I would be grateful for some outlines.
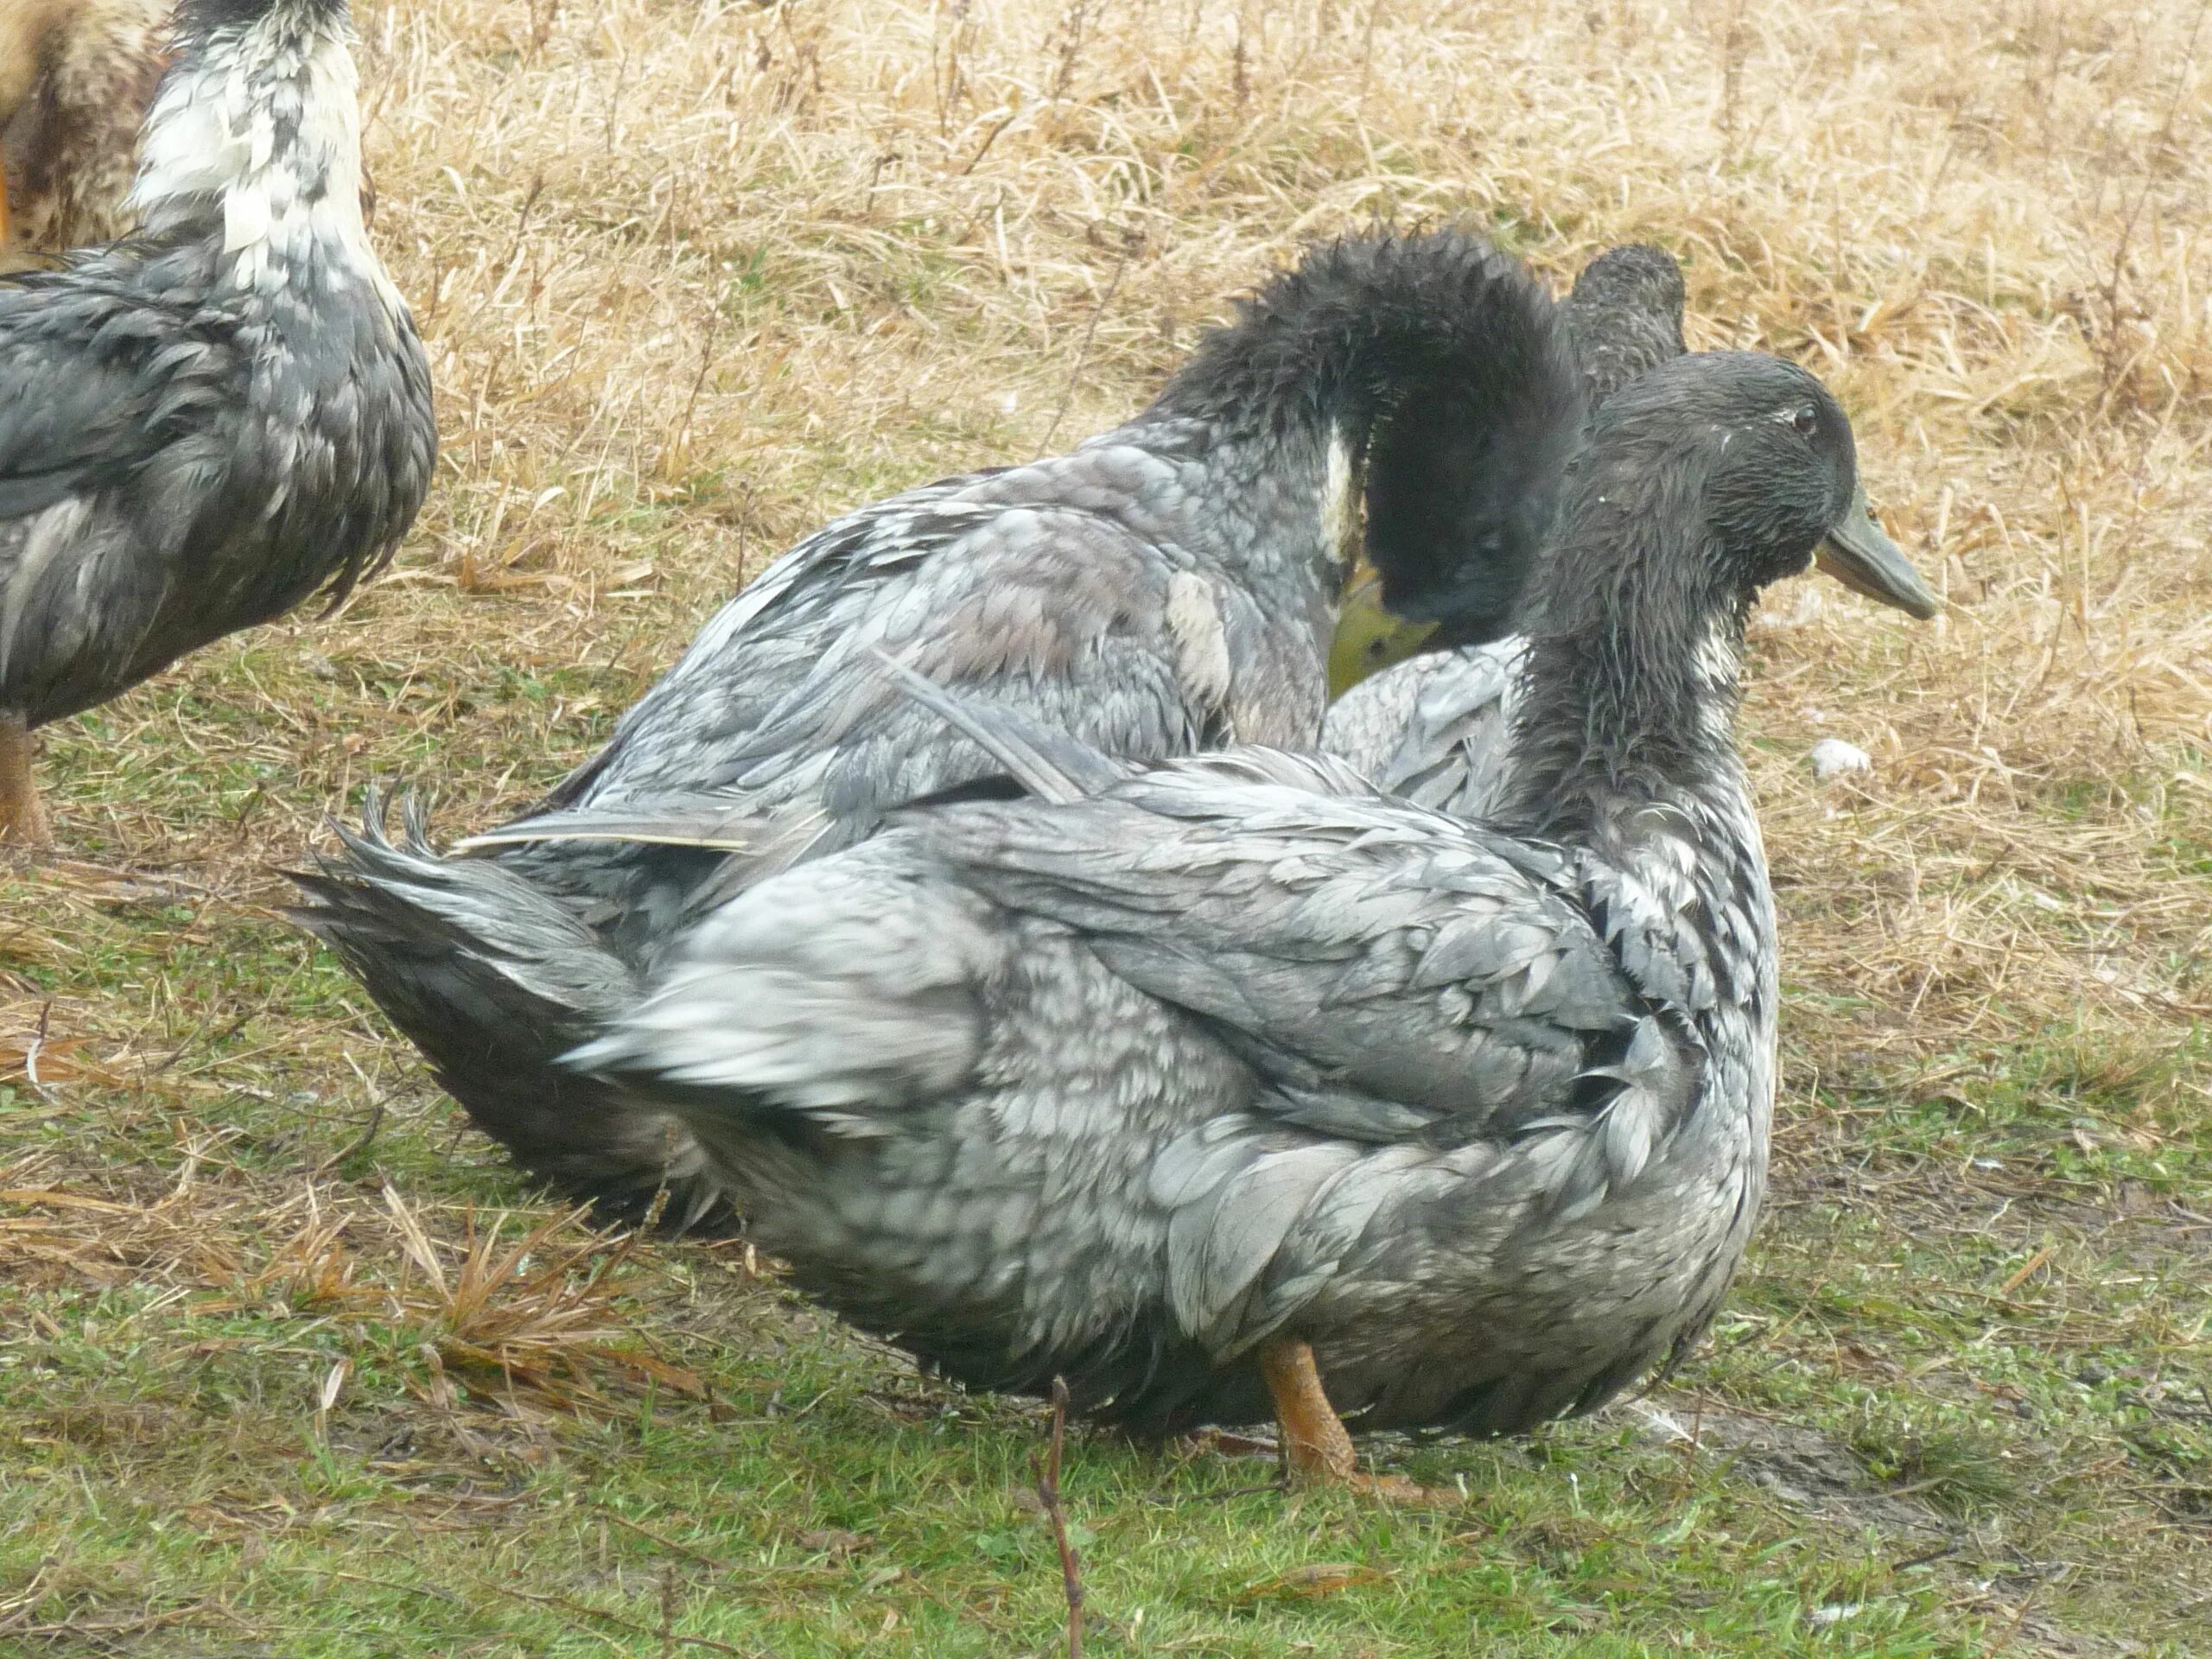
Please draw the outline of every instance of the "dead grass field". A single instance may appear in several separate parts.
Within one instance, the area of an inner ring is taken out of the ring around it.
[[[446,457],[435,497],[396,566],[344,613],[239,638],[48,738],[58,855],[0,868],[0,1649],[45,1654],[1027,1654],[1060,1640],[1059,1576],[1025,1493],[1037,1414],[942,1391],[789,1300],[729,1246],[605,1245],[532,1199],[454,1116],[347,981],[273,913],[321,817],[373,776],[432,785],[454,834],[512,810],[588,752],[716,604],[794,537],[848,505],[939,474],[1059,447],[1136,407],[1222,302],[1312,235],[1381,220],[1478,223],[1556,276],[1614,241],[1656,240],[1686,262],[1697,345],[1761,346],[1814,366],[1852,410],[1873,495],[1952,608],[1923,629],[1810,584],[1778,592],[1761,621],[1745,730],[1785,913],[1785,1072],[1774,1208],[1719,1338],[1666,1395],[1518,1447],[1426,1446],[1389,1454],[1475,1495],[1465,1512],[1408,1516],[1264,1491],[1265,1467],[1076,1441],[1068,1485],[1090,1568],[1094,1654],[2212,1652],[2212,18],[2205,3],[2045,0],[957,0],[936,6],[826,0],[359,0],[378,237],[432,346]],[[1816,787],[1802,757],[1825,734],[1870,749],[1872,774]]]

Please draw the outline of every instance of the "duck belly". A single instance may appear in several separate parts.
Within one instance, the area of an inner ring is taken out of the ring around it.
[[[1526,1206],[1491,1202],[1486,1182],[1414,1205],[1372,1233],[1304,1315],[1323,1380],[1340,1410],[1360,1427],[1444,1428],[1479,1434],[1520,1433],[1557,1416],[1592,1411],[1647,1374],[1681,1356],[1710,1324],[1744,1255],[1764,1187],[1763,1139],[1742,1121],[1687,1140],[1586,1218],[1552,1226]]]

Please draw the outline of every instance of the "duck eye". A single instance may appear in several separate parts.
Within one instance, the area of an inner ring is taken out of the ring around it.
[[[1804,405],[1798,408],[1791,417],[1792,425],[1802,435],[1810,438],[1816,431],[1819,424],[1817,410],[1812,405]]]

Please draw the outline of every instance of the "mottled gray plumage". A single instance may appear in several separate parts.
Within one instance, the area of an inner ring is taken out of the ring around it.
[[[1651,245],[1631,244],[1611,248],[1586,264],[1561,308],[1571,343],[1582,368],[1586,397],[1591,409],[1649,369],[1687,351],[1683,326],[1687,293],[1680,265],[1672,254]]]
[[[149,121],[135,196],[144,232],[79,256],[61,270],[0,278],[0,715],[32,728],[104,702],[213,639],[282,614],[321,590],[339,597],[390,555],[414,518],[429,485],[435,447],[427,361],[406,309],[365,239],[358,206],[359,135],[344,0],[200,0],[181,13],[177,53]]]
[[[1513,614],[1513,603],[1494,603],[1472,626],[1462,618],[1432,642],[1440,646],[1366,677],[1332,704],[1325,716],[1320,746],[1389,791],[1461,817],[1481,818],[1491,813],[1525,646],[1519,635],[1486,639],[1484,621]],[[1674,256],[1649,245],[1628,245],[1606,251],[1584,269],[1561,309],[1592,409],[1647,370],[1683,354],[1684,284]]]
[[[1457,817],[1482,818],[1495,810],[1524,654],[1521,635],[1491,643],[1421,653],[1363,680],[1330,707],[1325,720],[1319,747],[1388,792]]]
[[[1856,459],[1842,411],[1809,375],[1771,358],[1715,353],[1656,369],[1599,411],[1549,560],[1499,820],[1471,824],[1379,795],[1338,762],[1248,748],[1153,766],[1054,760],[1069,744],[986,707],[971,718],[1039,798],[963,801],[910,810],[866,843],[765,875],[675,940],[646,986],[571,1062],[687,1122],[765,1245],[839,1312],[971,1383],[1034,1389],[1064,1376],[1085,1408],[1150,1430],[1262,1414],[1253,1357],[1262,1344],[1310,1343],[1336,1408],[1371,1425],[1510,1431],[1599,1402],[1694,1339],[1711,1318],[1745,1247],[1764,1187],[1777,1000],[1773,915],[1758,832],[1731,738],[1742,618],[1759,586],[1805,568],[1822,532],[1853,510]]]
[[[648,963],[718,870],[719,852],[639,837],[640,813],[700,842],[727,816],[818,855],[869,831],[889,806],[967,784],[996,769],[985,752],[892,691],[874,658],[886,652],[983,706],[1007,709],[1118,755],[1155,760],[1231,741],[1311,745],[1322,713],[1323,667],[1361,464],[1370,499],[1427,471],[1429,446],[1480,451],[1484,461],[1428,504],[1421,528],[1370,525],[1369,554],[1382,569],[1526,560],[1548,524],[1555,484],[1583,410],[1550,301],[1518,265],[1475,238],[1450,234],[1354,238],[1313,251],[1212,333],[1144,414],[1063,456],[932,484],[847,515],[788,552],[709,624],[683,658],[624,719],[606,749],[554,791],[543,813],[494,834],[495,857],[441,866],[429,852],[360,837],[312,888],[320,906],[307,913],[474,1117],[537,1173],[599,1198],[641,1203],[662,1184],[668,1156],[696,1164],[683,1129],[658,1116],[639,1127],[627,1107],[555,1062],[611,1012],[594,1000],[553,1010],[520,981],[519,964],[580,933],[609,960],[566,982],[613,986]],[[494,868],[511,927],[531,917],[539,942],[527,950],[483,938],[452,906]],[[679,1219],[712,1205],[702,1187],[674,1192]]]

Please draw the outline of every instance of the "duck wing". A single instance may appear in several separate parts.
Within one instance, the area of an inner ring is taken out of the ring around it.
[[[605,751],[556,790],[544,806],[566,809],[613,798],[732,791],[756,810],[804,803],[843,823],[995,770],[988,757],[898,695],[879,671],[878,652],[906,663],[981,705],[1007,707],[1112,752],[1160,757],[1220,740],[1230,720],[1229,699],[1268,693],[1240,675],[1264,626],[1250,596],[1195,572],[1169,542],[1127,524],[1100,503],[1127,484],[1079,487],[1103,461],[1091,450],[1023,471],[1036,475],[1015,499],[1001,474],[950,480],[850,515],[795,548],[711,621],[683,659],[623,719]]]
[[[1366,794],[1349,792],[1325,763],[1248,750],[1179,763],[1130,779],[1102,798],[1061,807],[979,802],[930,816],[933,849],[968,885],[1001,905],[1065,925],[1120,977],[1204,1019],[1262,1076],[1279,1117],[1324,1134],[1370,1142],[1413,1140],[1440,1147],[1590,1124],[1618,1113],[1624,1081],[1611,1075],[1649,1023],[1645,1050],[1670,1029],[1658,983],[1641,984],[1607,933],[1608,917],[1637,910],[1617,872],[1601,912],[1576,856]],[[1689,1098],[1691,1070],[1669,1039],[1668,1072],[1634,1108],[1661,1134]]]
[[[71,270],[0,284],[0,521],[28,517],[65,499],[133,475],[176,438],[214,422],[229,404],[224,392],[244,369],[227,319],[196,305],[169,304],[105,286],[67,281],[79,273]]]

